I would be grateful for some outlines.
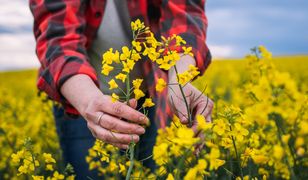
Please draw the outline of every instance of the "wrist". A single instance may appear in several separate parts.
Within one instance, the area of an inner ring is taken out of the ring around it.
[[[93,81],[88,75],[82,74],[78,74],[71,77],[67,80],[65,82],[62,86],[60,90],[63,95],[68,101],[70,103],[73,105],[82,116],[88,106],[89,102],[99,98],[102,94],[102,93],[98,88]]]

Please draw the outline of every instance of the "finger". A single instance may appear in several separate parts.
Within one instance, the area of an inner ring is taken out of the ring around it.
[[[189,121],[187,113],[183,113],[183,111],[179,111],[178,116],[180,120],[181,123],[185,125],[188,125]]]
[[[178,101],[174,103],[177,103],[173,106],[172,106],[174,109],[174,111],[179,118],[181,123],[185,125],[187,125],[189,122],[188,113],[187,115],[187,110],[186,106],[183,105],[183,103],[181,103]]]
[[[135,123],[140,124],[148,125],[150,122],[148,118],[145,115],[129,106],[123,103],[117,101],[115,102],[111,102],[111,98],[109,97],[110,98],[106,101],[102,103],[101,107],[102,111],[106,112],[107,113],[118,117],[123,118]]]
[[[108,143],[116,143],[127,144],[127,145],[132,142],[138,142],[139,140],[139,136],[134,134],[125,134],[114,132],[112,132],[91,122],[88,122],[88,127],[93,130],[96,135],[96,138]]]
[[[195,148],[195,149],[194,153],[197,157],[203,148],[204,146],[204,143],[200,143],[202,144],[198,144]]]
[[[128,145],[127,144],[115,143],[109,143],[121,149],[128,149]],[[97,137],[96,133],[92,130],[90,128],[91,134],[92,132],[93,137],[97,138]]]
[[[135,99],[130,99],[128,105],[134,109],[138,108],[137,107],[137,100]]]
[[[137,124],[127,122],[106,113],[105,113],[102,115],[103,112],[97,112],[95,116],[91,114],[88,114],[88,118],[90,119],[94,119],[99,117],[101,115],[100,120],[93,120],[91,121],[95,124],[99,123],[100,126],[105,128],[105,129],[126,134],[136,134],[140,135],[145,133],[145,129],[141,126]]]
[[[109,143],[112,145],[117,147],[121,149],[128,149],[129,147],[130,146],[126,144],[116,143]]]
[[[197,156],[199,154],[204,146],[205,135],[200,131],[195,135],[200,138],[200,139],[199,143],[195,146],[195,152],[194,152]]]
[[[212,100],[205,96],[203,96],[205,97],[201,99],[196,105],[195,117],[199,114],[204,115],[204,117],[206,117],[210,115],[212,111],[214,104]]]
[[[207,122],[211,122],[211,115],[213,107],[213,101],[208,98],[209,97],[203,96],[202,100],[201,98],[197,103],[195,103],[196,108],[195,106],[194,121],[192,128],[193,130],[196,134],[200,133],[198,131],[197,118],[196,120],[197,115],[203,115],[205,117],[206,121]]]
[[[117,147],[121,149],[128,149],[129,145],[125,144],[117,143],[108,143],[110,144]],[[96,133],[91,130],[90,130],[94,138],[95,137],[97,139],[98,139]]]
[[[105,129],[126,134],[136,134],[140,135],[145,133],[145,129],[141,126],[137,124],[127,122],[120,119],[111,115],[105,113],[105,114],[102,115],[100,120],[99,123],[100,126],[105,128]],[[94,116],[93,118],[95,118]]]
[[[212,116],[211,118],[212,114],[212,108],[209,113],[206,117],[206,122],[211,123],[212,121]]]
[[[198,130],[198,125],[197,120],[194,120],[193,122],[193,126],[192,124],[191,128],[193,131],[195,135],[196,136],[197,136],[202,132]]]
[[[183,99],[179,99],[181,98],[175,95],[174,96],[170,95],[169,97],[169,101],[168,102],[170,105],[172,109],[172,110],[177,116],[180,120],[181,123],[185,125],[188,124],[189,121],[188,118],[186,106],[184,105],[184,101],[181,100]]]

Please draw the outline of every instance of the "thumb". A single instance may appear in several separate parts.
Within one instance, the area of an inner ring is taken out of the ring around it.
[[[128,104],[131,108],[136,109],[137,107],[137,100],[133,98],[134,99],[130,99],[128,103]]]
[[[178,105],[176,108],[175,106],[176,110],[176,114],[177,114],[179,118],[181,123],[186,125],[186,123],[187,125],[189,121],[188,118],[188,113],[186,107],[183,105],[182,104]]]

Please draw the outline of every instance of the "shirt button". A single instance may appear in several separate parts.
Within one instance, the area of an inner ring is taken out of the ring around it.
[[[98,18],[103,14],[100,12],[96,12],[95,15],[96,18]]]

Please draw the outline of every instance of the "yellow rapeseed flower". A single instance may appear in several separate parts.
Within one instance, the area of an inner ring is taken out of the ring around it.
[[[211,129],[213,124],[208,122],[206,122],[206,120],[204,116],[205,115],[198,114],[197,116],[196,114],[197,126],[198,130],[201,130],[206,131],[210,129]]]
[[[184,73],[178,74],[178,83],[183,86],[184,85],[189,82],[192,78],[192,75],[187,71],[182,72]]]
[[[114,62],[119,63],[119,52],[117,51],[116,50],[114,54],[113,52],[113,48],[110,48],[108,51],[103,54],[103,58],[102,62],[103,64],[107,64],[109,65],[113,63]]]
[[[51,164],[46,164],[46,168],[44,168],[48,171],[54,171],[53,165]]]
[[[181,146],[187,147],[191,147],[196,143],[198,142],[199,138],[197,137],[195,137],[195,135],[192,129],[184,127],[179,127],[177,131],[177,137],[176,137],[172,140],[175,144],[176,143]]]
[[[126,79],[127,75],[122,73],[119,73],[119,74],[115,76],[115,78],[120,80],[124,83]]]
[[[103,64],[101,73],[106,76],[108,76],[110,72],[114,69],[114,67],[107,64]]]
[[[66,177],[62,174],[61,174],[57,171],[55,171],[52,178],[50,179],[53,180],[61,180],[65,178]]]
[[[187,173],[184,177],[184,180],[189,180],[196,179],[196,178],[198,171],[196,168],[190,168]]]
[[[192,79],[193,78],[200,74],[200,72],[199,72],[197,67],[191,64],[190,63],[189,68],[188,72],[192,75]]]
[[[33,175],[31,176],[33,180],[44,180],[44,176],[39,176]]]
[[[164,91],[163,90],[167,85],[167,84],[163,78],[159,78],[156,84],[156,91],[160,92]]]
[[[118,86],[114,79],[113,79],[108,82],[108,83],[110,87],[108,88],[111,90],[117,88],[118,88]]]
[[[305,144],[305,141],[303,137],[297,137],[295,141],[295,147],[297,148]]]
[[[135,99],[138,100],[142,97],[143,97],[145,96],[144,92],[139,89],[135,89],[133,90],[135,97]]]
[[[221,146],[222,146],[227,149],[233,146],[233,144],[231,143],[233,143],[231,138],[227,137],[223,138],[222,137]]]
[[[148,56],[151,61],[155,62],[158,57],[159,57],[159,53],[157,53],[155,48],[151,47],[146,47],[145,45],[145,49],[142,54],[144,56]]]
[[[196,167],[199,171],[202,171],[206,169],[208,164],[207,163],[205,159],[200,159],[199,158],[198,163]]]
[[[305,152],[305,149],[302,147],[301,147],[297,149],[296,154],[301,157],[304,156]]]
[[[143,81],[143,79],[137,79],[133,80],[132,84],[133,84],[134,89],[139,89]]]
[[[217,119],[217,121],[216,119],[214,123],[213,132],[214,132],[221,136],[223,135],[226,129],[226,124],[223,119]]]
[[[43,153],[43,158],[44,156],[45,163],[56,163],[55,159],[53,158],[51,154],[47,153]]]
[[[130,71],[131,70],[132,70],[135,64],[135,61],[133,60],[128,59],[126,62],[122,61],[123,67],[123,72],[129,73]]]
[[[267,50],[264,46],[259,46],[258,49],[263,57],[266,59],[271,59],[272,57],[272,53]]]
[[[210,163],[210,165],[209,169],[211,170],[215,169],[213,170],[216,170],[225,163],[225,161],[217,158],[221,157],[220,156],[220,152],[218,148],[211,148],[211,149],[210,153],[205,156],[209,159]]]
[[[256,164],[266,164],[268,162],[269,158],[262,154],[257,151],[257,152],[251,155],[251,157]]]
[[[142,50],[141,43],[137,41],[132,41],[132,43],[133,47],[137,50],[136,51],[140,52]]]
[[[192,56],[193,58],[194,56],[192,52],[192,47],[187,47],[183,46],[182,48],[184,52],[183,53],[183,54]]]
[[[172,174],[170,173],[169,173],[166,179],[167,180],[174,180],[174,178]]]
[[[245,135],[246,137],[249,133],[250,132],[238,123],[235,123],[234,126],[233,132],[233,136],[235,136],[238,141],[243,141],[244,137]]]
[[[152,100],[152,98],[146,98],[145,101],[142,106],[142,107],[146,108],[144,107],[151,107],[155,105]]]
[[[135,20],[137,21],[131,22],[131,27],[133,31],[141,30],[141,29],[145,28],[145,27],[144,23],[140,21],[140,19]]]
[[[176,41],[176,46],[180,46],[184,44],[186,44],[186,42],[181,36],[175,35],[174,34]]]
[[[137,62],[138,61],[142,58],[141,57],[139,53],[138,53],[134,50],[132,50],[131,59]]]
[[[125,173],[126,169],[125,165],[124,165],[120,163],[119,164],[119,173]]]
[[[113,92],[111,96],[112,100],[111,98],[112,102],[115,102],[119,100],[119,96],[114,93]]]
[[[120,55],[120,60],[124,61],[130,58],[131,52],[127,46],[123,46],[122,49],[122,53]]]
[[[273,150],[273,155],[277,160],[281,160],[283,158],[284,154],[284,149],[279,145],[274,145]]]
[[[168,148],[168,144],[166,143],[162,143],[160,144],[156,144],[153,149],[153,158],[158,166],[160,166],[164,164],[165,163],[168,156],[166,152],[167,152]]]
[[[25,155],[25,151],[23,150],[18,151],[17,153],[13,153],[11,156],[12,160],[12,162],[17,164],[18,163],[19,163],[21,159],[23,159]]]

